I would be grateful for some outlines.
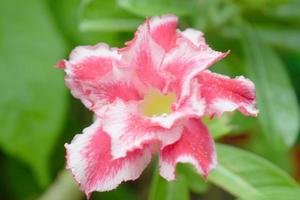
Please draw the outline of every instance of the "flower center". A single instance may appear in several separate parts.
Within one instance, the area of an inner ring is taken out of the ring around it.
[[[171,106],[174,101],[175,103],[176,98],[175,93],[170,93],[166,95],[163,95],[162,93],[155,89],[150,89],[148,93],[145,95],[144,99],[139,106],[140,111],[145,115],[151,117],[151,116],[155,116],[163,114],[167,114],[172,112]]]

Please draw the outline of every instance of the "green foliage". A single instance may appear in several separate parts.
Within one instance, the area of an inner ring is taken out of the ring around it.
[[[257,36],[261,38],[264,42],[280,49],[296,51],[300,51],[299,45],[300,41],[300,30],[296,29],[287,28],[283,26],[270,26],[254,25],[254,26]],[[226,37],[235,38],[241,39],[241,34],[239,29],[237,28],[232,27],[228,27],[224,29],[223,33]]]
[[[183,164],[179,163],[176,168],[177,172],[178,173],[185,177],[187,181],[188,189],[192,192],[198,194],[202,194],[206,192],[209,188],[209,183],[205,181],[204,180],[198,173],[195,168],[195,167],[189,164]]]
[[[91,31],[91,32],[98,31],[110,32],[117,31],[134,31],[137,27],[142,21],[142,20],[135,17],[131,14],[127,12],[116,6],[116,0],[109,1],[101,0],[96,1],[92,1],[86,0],[87,1],[82,1],[81,6],[80,14],[81,20],[79,28],[82,32]],[[101,12],[99,12],[99,8],[101,8]]]
[[[299,196],[300,186],[288,174],[270,162],[256,155],[237,148],[232,147],[225,145],[218,144],[217,148],[219,163],[216,169],[210,174],[208,180],[228,191],[238,197],[244,199],[265,199],[274,192],[281,191],[289,191],[293,195],[298,192]]]
[[[246,56],[247,65],[252,79],[256,86],[258,106],[260,113],[258,118],[261,123],[262,128],[268,142],[268,144],[278,151],[282,151],[292,146],[296,141],[299,128],[299,108],[294,90],[293,89],[286,71],[283,64],[274,51],[265,44],[262,41],[252,28],[244,26],[242,30],[243,36],[244,49]]]
[[[16,0],[1,0],[0,13],[1,13],[0,22],[1,37],[0,48],[0,85],[1,89],[0,108],[0,144],[3,150],[9,154],[15,156],[31,166],[41,185],[44,186],[49,183],[50,177],[49,170],[50,164],[48,160],[63,123],[66,105],[66,89],[63,83],[63,75],[53,67],[57,61],[65,52],[65,46],[60,33],[56,30],[53,20],[49,14],[44,1],[34,0],[29,0],[25,3],[21,3]]]
[[[224,115],[221,117],[216,117],[212,119],[208,118],[210,117],[206,117],[204,118],[204,122],[208,127],[210,132],[213,136],[216,139],[221,137],[229,133],[232,129],[232,128],[229,123],[229,117],[228,115]]]
[[[168,182],[160,176],[158,172],[158,168],[153,172],[153,177],[149,199],[150,200],[179,200],[188,200],[189,198],[188,183],[188,181],[184,175],[180,173],[177,174],[176,179],[175,181]]]
[[[64,152],[63,143],[70,142],[73,135],[81,131],[91,121],[90,116],[78,100],[68,101],[62,72],[53,67],[58,60],[64,57],[75,45],[91,45],[101,42],[120,47],[131,38],[138,25],[151,16],[172,13],[180,16],[180,28],[191,27],[202,30],[205,34],[208,42],[215,49],[222,51],[231,50],[231,56],[212,69],[230,76],[247,75],[255,82],[260,113],[258,118],[246,118],[240,114],[225,114],[220,118],[204,119],[213,137],[220,142],[223,136],[237,134],[247,135],[245,147],[248,151],[220,144],[217,145],[219,165],[210,175],[208,181],[204,181],[191,165],[181,164],[177,166],[177,181],[168,182],[158,175],[158,168],[154,172],[152,184],[149,189],[149,174],[145,173],[140,184],[123,184],[117,189],[110,192],[93,194],[92,199],[143,199],[149,194],[149,200],[188,200],[193,192],[192,198],[218,200],[216,196],[210,195],[216,185],[239,199],[254,200],[299,200],[300,192],[298,183],[288,174],[292,165],[289,154],[294,146],[299,144],[300,57],[300,0],[294,0],[106,0],[0,0],[0,125],[0,169],[4,174],[0,179],[0,199],[35,199],[40,195],[40,199],[82,199],[83,195],[75,185],[69,173],[57,173],[62,169]],[[54,174],[60,174],[54,181]],[[70,102],[69,112],[65,112]],[[51,180],[53,185],[48,186]]]
[[[173,13],[179,16],[192,14],[191,13],[191,12],[195,7],[196,1],[194,0],[187,1],[183,0],[118,0],[118,5],[124,9],[137,15],[145,17],[146,16],[151,16],[160,15],[168,13]]]

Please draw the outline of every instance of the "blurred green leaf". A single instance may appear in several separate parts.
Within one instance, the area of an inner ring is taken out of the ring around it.
[[[208,126],[210,132],[215,139],[219,138],[227,134],[231,131],[232,128],[229,123],[230,119],[229,116],[225,115],[222,115],[222,117],[216,117],[212,119],[211,119],[208,117],[206,117],[203,119],[205,124]]]
[[[206,192],[209,188],[209,183],[204,181],[204,180],[201,176],[196,170],[195,167],[190,164],[184,163],[178,163],[177,166],[177,173],[179,173],[183,175],[186,178],[189,190],[193,192],[198,194],[202,194]]]
[[[300,1],[298,0],[290,0],[285,4],[272,9],[267,9],[266,13],[271,16],[275,17],[282,20],[293,20],[297,23],[300,18]]]
[[[50,16],[44,1],[36,0],[21,1],[15,0],[0,0],[0,31],[1,38],[0,47],[0,85],[1,89],[0,104],[0,144],[2,149],[6,152],[16,157],[29,165],[35,173],[41,185],[44,186],[50,181],[49,170],[50,164],[48,161],[49,156],[61,129],[66,107],[67,98],[62,73],[57,70],[53,67],[59,58],[63,56],[65,49],[64,42],[60,34],[58,33]]]
[[[136,30],[138,26],[142,23],[142,20],[138,19],[123,19],[103,18],[105,19],[89,20],[82,20],[80,23],[79,29],[83,32],[95,32],[100,31],[104,32],[117,31],[131,31]]]
[[[252,153],[233,147],[226,145],[217,144],[218,161],[219,163],[216,169],[210,173],[208,180],[229,192],[239,198],[246,199],[255,199],[266,198],[269,194],[270,191],[278,191],[288,189],[296,192],[300,189],[298,184],[287,174],[282,170],[270,162]]]
[[[64,170],[59,173],[56,179],[43,195],[42,195],[36,200],[63,200],[67,199],[76,200],[81,200],[84,195],[85,194],[81,191],[80,191],[77,183],[73,177],[70,171]]]
[[[300,194],[300,189],[290,188],[286,187],[288,188],[273,189],[268,189],[264,190],[264,195],[261,197],[256,199],[259,200],[299,200]]]
[[[257,125],[256,123],[256,119],[251,117],[246,117],[242,114],[238,112],[235,112],[230,120],[231,133],[235,134],[244,133],[250,130],[253,126]]]
[[[262,26],[254,25],[256,32],[258,35],[264,42],[276,47],[282,48],[295,51],[300,52],[300,30],[291,28],[287,28],[283,26]],[[232,38],[236,38],[241,39],[241,37],[239,29],[231,27],[227,27],[222,30],[222,34],[227,37]]]
[[[79,28],[80,22],[80,18],[79,13],[82,13],[81,15],[86,16],[82,12],[84,12],[86,6],[89,7],[89,6],[84,4],[80,4],[81,0],[53,0],[49,2],[54,17],[56,18],[58,27],[59,27],[62,33],[64,33],[65,37],[69,42],[70,48],[74,48],[74,46],[79,45],[93,45],[98,43],[103,42],[107,43],[112,46],[121,46],[127,39],[128,41],[129,36],[132,37],[132,35],[118,32],[98,32],[98,28],[96,32],[87,30],[85,31],[80,31]],[[85,19],[89,20],[89,17],[93,16],[96,20],[97,13],[102,14],[101,6],[97,8],[100,9],[100,12],[96,12],[96,10],[89,14],[90,16]],[[89,9],[87,8],[87,14]],[[85,20],[84,16],[83,19],[81,20]]]
[[[170,13],[175,14],[179,16],[187,15],[191,15],[193,10],[195,9],[196,1],[194,0],[187,1],[185,0],[117,0],[119,6],[128,11],[137,15],[145,17],[146,16],[150,16],[161,15]]]
[[[115,31],[134,31],[143,20],[137,18],[128,12],[122,9],[117,6],[116,0],[106,1],[108,0],[81,0],[80,19],[80,23],[79,27],[80,31],[85,32],[91,32],[102,31],[106,32]]]
[[[4,164],[3,162],[3,167],[2,172],[3,174],[0,181],[5,183],[6,188],[7,187],[6,191],[4,190],[3,189],[3,193],[7,191],[13,191],[8,193],[9,197],[3,199],[17,200],[28,199],[35,199],[35,197],[39,194],[40,190],[40,189],[35,178],[31,172],[29,167],[28,167],[14,159],[10,158],[6,158]]]
[[[271,6],[275,6],[283,4],[289,1],[290,0],[243,0],[239,1],[244,5],[247,10],[247,8],[250,9],[248,8],[255,9],[259,9],[264,10],[262,9],[267,8]]]
[[[188,181],[184,175],[179,173],[176,174],[177,176],[175,181],[168,182],[168,181],[164,179],[159,175],[158,168],[154,171],[153,176],[153,177],[149,198],[149,200],[187,200],[189,199],[188,182],[187,184]]]
[[[300,52],[300,30],[283,27],[273,27],[262,26],[258,27],[255,27],[258,32],[259,36],[260,37],[266,42],[278,47],[279,47]]]
[[[259,35],[251,28],[245,25],[242,29],[244,49],[247,61],[247,65],[250,75],[256,86],[257,98],[258,106],[260,113],[258,118],[265,135],[266,140],[272,149],[279,151],[284,151],[293,145],[297,137],[299,126],[299,109],[295,93],[283,64],[275,52],[260,40]]]
[[[80,38],[78,27],[79,21],[79,10],[80,0],[50,0],[52,1],[48,1],[49,6],[53,16],[56,20],[56,22],[61,31],[64,35],[66,40],[68,40],[70,44],[71,43],[80,43],[79,37]]]
[[[92,195],[92,200],[129,200],[137,200],[137,192],[131,189],[128,184],[123,183],[115,189],[111,191],[105,192],[97,192],[93,194]]]

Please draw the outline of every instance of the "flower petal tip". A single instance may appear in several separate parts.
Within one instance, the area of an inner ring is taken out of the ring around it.
[[[65,59],[61,59],[54,67],[62,69],[65,69],[66,65],[66,61],[67,62]]]

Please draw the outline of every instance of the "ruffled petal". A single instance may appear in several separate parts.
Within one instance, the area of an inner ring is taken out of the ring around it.
[[[126,43],[126,47],[119,50],[119,51],[122,56],[122,60],[126,63],[127,67],[134,69],[137,76],[147,87],[151,87],[156,88],[162,91],[166,83],[165,74],[160,70],[160,66],[164,56],[165,50],[155,42],[151,35],[150,30],[150,23],[148,19],[144,24],[140,26],[135,34],[134,39]]]
[[[203,33],[197,30],[190,28],[187,29],[181,32],[181,35],[185,38],[189,40],[191,42],[197,47],[198,47],[198,48],[202,46],[203,47],[208,47],[208,45],[207,45],[205,40],[204,35]]]
[[[108,191],[114,189],[123,181],[134,180],[138,178],[144,169],[149,163],[151,159],[152,153],[151,149],[148,147],[130,152],[123,158],[117,159],[113,159],[111,155],[111,141],[109,135],[102,130],[100,120],[97,120],[94,124],[84,130],[82,134],[76,135],[71,144],[67,144],[65,145],[67,152],[67,167],[71,170],[74,177],[79,184],[81,189],[85,192],[88,197],[89,197],[92,191]]]
[[[132,70],[119,67],[121,58],[116,49],[110,49],[106,44],[99,44],[95,46],[81,46],[74,49],[71,54],[69,61],[61,61],[58,67],[65,68],[66,76],[65,80],[74,97],[79,98],[90,110],[95,110],[105,104],[113,102],[116,98],[120,98],[125,101],[132,100],[137,100],[141,98],[142,87],[138,80],[134,76]]]
[[[205,102],[202,98],[199,93],[200,85],[197,80],[193,80],[191,84],[191,91],[192,91],[189,96],[188,96],[183,100],[178,103],[174,103],[172,106],[173,113],[161,115],[159,116],[155,116],[151,118],[151,122],[159,125],[165,128],[169,128],[173,126],[176,122],[182,120],[192,117],[201,117],[204,115],[205,111]]]
[[[253,116],[257,116],[258,112],[256,108],[255,86],[250,80],[245,78],[242,76],[232,79],[226,76],[210,72],[208,69],[198,75],[198,80],[201,86],[200,94],[206,103],[206,114],[211,115],[221,115],[223,112],[230,111],[237,109],[243,114]]]
[[[165,51],[169,51],[175,44],[176,38],[176,30],[178,19],[176,16],[172,15],[163,15],[165,16],[157,17],[152,17],[150,20],[150,33],[155,42],[159,45],[164,48]]]
[[[189,40],[184,37],[178,37],[176,42],[177,46],[167,53],[165,58],[163,62],[162,69],[166,71],[172,75],[172,80],[168,87],[168,91],[175,91],[178,97],[179,101],[189,95],[191,91],[191,82],[194,77],[202,71],[209,67],[227,55],[227,53],[218,52],[211,49],[206,45],[201,45],[198,47]]]
[[[217,164],[215,147],[213,138],[211,137],[207,128],[199,119],[190,119],[186,124],[181,137],[176,143],[167,146],[161,150],[160,155],[160,172],[161,176],[168,180],[175,180],[176,163],[189,163],[193,164],[196,168],[199,174],[207,178],[209,171],[213,169]]]
[[[175,124],[174,122],[172,127],[166,128],[163,127],[158,124],[151,121],[151,118],[143,116],[139,111],[138,104],[137,102],[127,102],[117,101],[103,109],[103,114],[100,116],[103,124],[103,130],[111,137],[112,149],[112,154],[114,159],[124,157],[127,153],[136,149],[141,149],[145,145],[150,145],[154,143],[157,143],[163,147],[169,144],[171,144],[178,140],[182,131],[182,123],[179,119]]]

